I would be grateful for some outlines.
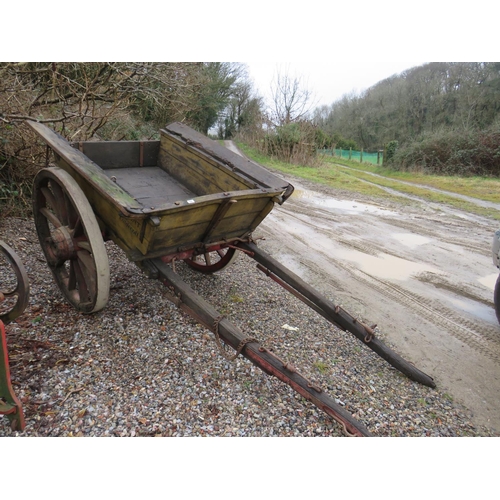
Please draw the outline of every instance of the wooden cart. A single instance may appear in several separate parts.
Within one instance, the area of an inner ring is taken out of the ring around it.
[[[29,121],[28,125],[47,143],[47,167],[39,172],[34,181],[33,210],[38,236],[49,266],[60,289],[73,306],[84,313],[97,312],[106,305],[109,294],[109,267],[104,241],[111,239],[150,277],[159,279],[168,286],[166,294],[175,304],[215,333],[215,341],[231,346],[236,352],[232,358],[240,353],[269,374],[275,375],[341,423],[348,434],[369,435],[368,430],[326,394],[266,349],[255,339],[248,337],[185,284],[175,272],[175,260],[182,260],[200,272],[217,272],[229,265],[239,250],[258,261],[260,269],[334,324],[351,332],[391,364],[416,381],[434,387],[434,380],[397,355],[375,337],[374,330],[325,298],[257,246],[252,240],[252,233],[277,203],[282,204],[293,193],[293,186],[252,161],[243,158],[181,123],[174,123],[161,130],[160,141],[80,142],[70,143],[52,130],[39,123]]]

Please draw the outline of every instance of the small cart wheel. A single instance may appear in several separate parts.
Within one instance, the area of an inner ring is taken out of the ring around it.
[[[197,255],[192,259],[186,259],[185,261],[189,266],[198,271],[204,273],[209,274],[220,271],[234,262],[238,255],[237,249],[227,247],[218,250]]]
[[[494,291],[494,303],[495,311],[497,319],[500,324],[500,274],[497,278]]]
[[[0,275],[0,302],[6,301],[8,311],[0,311],[0,320],[6,324],[12,321],[23,313],[29,301],[29,280],[25,269],[21,261],[13,249],[4,242],[0,240],[0,253],[8,262],[10,270],[2,268]]]
[[[33,193],[33,209],[36,228],[41,246],[56,282],[68,301],[78,310],[84,313],[91,313],[99,311],[106,305],[109,296],[110,276],[109,263],[103,239],[95,216],[85,195],[74,179],[65,171],[57,167],[51,167],[40,171],[35,178]]]

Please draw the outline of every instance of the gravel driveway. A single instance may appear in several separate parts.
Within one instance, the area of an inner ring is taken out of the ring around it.
[[[27,425],[23,434],[11,431],[6,418],[0,418],[0,435],[49,436],[343,436],[342,427],[281,382],[266,375],[241,356],[231,363],[220,355],[212,334],[182,313],[165,298],[164,288],[159,282],[148,280],[111,242],[107,243],[111,269],[111,299],[104,310],[94,315],[82,315],[65,303],[44,261],[32,220],[7,218],[0,221],[0,237],[17,251],[27,269],[31,285],[30,305],[22,316],[6,327],[14,388],[23,405]],[[281,358],[290,362],[306,377],[323,388],[376,436],[498,436],[497,430],[473,423],[470,412],[441,388],[431,389],[410,381],[365,347],[351,335],[332,326],[256,269],[254,261],[242,255],[230,268],[211,276],[201,275],[179,263],[176,268],[185,281],[248,334],[258,339]],[[263,249],[273,252],[271,241],[258,242]],[[395,349],[382,330],[381,339]]]

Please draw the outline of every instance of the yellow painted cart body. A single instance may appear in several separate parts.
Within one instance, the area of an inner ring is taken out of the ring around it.
[[[94,312],[104,307],[107,297],[106,271],[107,261],[95,230],[91,236],[94,215],[104,239],[111,239],[126,252],[129,259],[139,264],[146,259],[162,257],[166,263],[174,259],[183,260],[204,273],[218,271],[230,263],[235,254],[234,243],[249,240],[253,231],[272,209],[275,203],[282,203],[293,193],[293,186],[255,163],[240,156],[181,123],[173,123],[160,131],[160,141],[91,141],[70,143],[54,131],[37,122],[26,122],[44,140],[50,153],[50,166],[39,173],[34,184],[34,215],[42,246],[60,287],[72,304],[83,312]],[[82,227],[82,219],[89,219]],[[78,195],[70,191],[82,191]]]

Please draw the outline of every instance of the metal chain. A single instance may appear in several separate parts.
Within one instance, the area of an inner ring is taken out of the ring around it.
[[[216,317],[213,326],[215,335],[215,339],[220,352],[228,361],[232,361],[236,359],[243,349],[246,344],[252,342],[258,342],[258,340],[254,338],[250,337],[243,339],[239,344],[234,355],[228,355],[220,339],[219,330],[219,323],[224,319],[223,315]]]

